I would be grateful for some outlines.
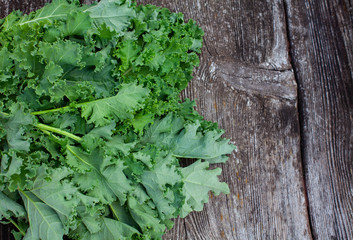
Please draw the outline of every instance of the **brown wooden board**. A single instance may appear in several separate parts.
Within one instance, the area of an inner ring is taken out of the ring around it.
[[[302,150],[304,163],[310,215],[312,230],[315,239],[353,239],[353,130],[352,120],[353,114],[353,79],[352,74],[353,60],[353,6],[352,1],[328,0],[307,1],[301,0],[286,0],[288,12],[289,33],[293,63],[299,86],[299,98],[301,113],[302,137],[303,146]]]

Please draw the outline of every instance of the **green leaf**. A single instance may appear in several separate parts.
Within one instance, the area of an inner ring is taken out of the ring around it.
[[[153,161],[151,156],[145,153],[140,151],[141,152],[137,152],[133,153],[134,158],[142,162],[150,169],[153,167]]]
[[[151,123],[153,123],[154,119],[154,113],[148,114],[144,114],[140,113],[133,119],[132,123],[132,127],[133,125],[135,131],[142,134],[145,127],[146,126]]]
[[[5,72],[9,71],[10,69],[13,65],[13,61],[10,57],[10,53],[6,47],[2,47],[0,51],[0,71]]]
[[[25,204],[25,208],[26,208],[30,225],[24,238],[25,239],[57,240],[62,240],[64,233],[64,228],[60,219],[56,212],[51,208],[47,205],[41,201],[34,195],[30,192],[21,192],[21,196]]]
[[[19,175],[21,172],[21,168],[23,165],[23,158],[22,158],[15,153],[17,152],[11,151],[10,150],[9,154],[3,154],[1,161],[1,171],[0,176],[3,176],[9,179],[15,175]]]
[[[66,0],[53,0],[52,4],[48,4],[44,7],[33,13],[22,18],[18,23],[20,26],[33,25],[47,23],[51,23],[55,20],[61,19],[65,18],[70,11],[74,8],[74,5],[69,4]]]
[[[77,172],[82,173],[91,171],[94,167],[91,162],[97,161],[101,161],[101,156],[99,151],[93,151],[91,155],[85,153],[79,148],[68,145],[67,145],[66,149],[67,159],[67,164],[73,169]]]
[[[122,63],[120,67],[120,70],[124,72],[130,67],[132,63],[137,57],[140,54],[141,48],[137,43],[138,42],[131,40],[127,40],[129,41],[124,41],[120,47],[120,48],[117,49],[116,56],[120,59]]]
[[[98,126],[108,125],[113,120],[117,121],[126,119],[133,118],[133,112],[139,109],[143,106],[143,100],[149,95],[149,90],[135,84],[131,83],[122,85],[117,95],[109,98],[100,99],[90,102],[79,104],[76,106],[82,108],[82,117],[86,118],[88,123],[93,123]]]
[[[88,13],[80,12],[73,12],[69,14],[68,13],[67,19],[65,33],[66,36],[71,35],[84,35],[92,26],[91,19]]]
[[[161,238],[164,233],[166,229],[166,225],[163,224],[156,213],[151,208],[150,206],[143,202],[142,203],[137,201],[135,197],[129,197],[128,200],[128,205],[131,215],[135,222],[139,225],[142,230],[143,233],[148,236],[149,235],[151,239],[161,239]]]
[[[219,181],[217,176],[220,175],[222,170],[218,168],[212,170],[208,170],[209,164],[208,162],[203,162],[200,160],[187,167],[181,169],[184,185],[182,189],[183,193],[186,197],[185,202],[181,210],[181,217],[185,217],[192,211],[202,211],[204,203],[208,202],[209,198],[208,191],[212,191],[217,197],[220,193],[229,194],[229,189],[227,184]]]
[[[102,222],[100,216],[98,219],[97,216],[92,216],[88,214],[84,214],[82,217],[82,221],[85,226],[89,232],[90,234],[94,234],[99,232],[101,230],[102,226]],[[84,239],[85,239],[89,237],[89,236],[84,237],[86,238],[81,238]]]
[[[53,169],[48,173],[49,168],[44,165],[38,169],[37,173],[37,177],[35,178],[33,188],[29,190],[32,193],[43,202],[50,207],[55,210],[64,225],[69,225],[75,215],[75,210],[79,202],[78,198],[76,197],[77,193],[77,188],[74,187],[72,183],[69,182],[69,179],[64,180],[72,173],[69,169],[65,168],[59,168]]]
[[[118,197],[123,204],[126,200],[126,195],[132,188],[129,181],[123,171],[126,168],[123,163],[117,159],[113,162],[109,157],[103,157],[101,151],[97,148],[90,154],[83,152],[79,147],[67,146],[68,154],[73,154],[69,157],[72,158],[70,163],[75,162],[73,166],[89,172],[76,175],[74,181],[84,190],[88,191],[89,195],[97,198],[105,204],[113,202]]]
[[[179,193],[174,193],[172,189],[173,186],[181,182],[182,176],[177,170],[175,162],[178,161],[170,155],[161,154],[157,160],[154,168],[148,171],[144,172],[141,178],[143,186],[146,188],[148,194],[151,198],[155,204],[159,212],[160,216],[163,216],[163,219],[175,217],[175,212],[177,212],[179,205],[174,203],[178,196],[175,196]]]
[[[200,127],[200,122],[197,121],[195,124],[190,124],[186,125],[183,131],[175,138],[174,142],[175,150],[174,152],[175,156],[185,158],[195,158],[210,159],[215,158],[221,156],[225,154],[230,154],[235,148],[234,146],[229,144],[229,140],[220,137],[225,132],[221,131],[208,131],[205,133],[198,132],[198,128]]]
[[[39,44],[38,53],[45,61],[52,62],[61,66],[65,65],[69,65],[81,67],[85,66],[81,63],[82,55],[82,51],[83,47],[79,44],[68,40],[64,41],[60,40],[53,43],[41,42]]]
[[[0,203],[1,201],[0,208],[0,220],[4,219],[2,218],[6,218],[8,219],[13,216],[18,217],[24,217],[25,215],[25,210],[23,206],[14,201],[8,197],[3,193],[0,190]]]
[[[90,7],[83,12],[88,12],[90,16],[93,20],[96,25],[99,26],[104,24],[112,30],[114,30],[119,34],[123,30],[128,27],[131,18],[135,17],[135,11],[129,7],[128,3],[121,5],[122,1],[114,0],[102,0],[97,4]]]
[[[45,66],[40,62],[39,63],[40,58],[36,54],[32,54],[36,51],[36,47],[38,43],[30,38],[26,39],[24,39],[13,46],[14,48],[11,54],[9,55],[15,60],[16,68],[16,74],[18,74],[22,77],[26,77],[29,79],[33,78],[34,75],[38,75],[43,73],[44,69]],[[23,69],[23,72],[19,71]]]
[[[223,132],[214,130],[203,133],[198,131],[201,125],[198,119],[195,123],[185,124],[184,126],[183,120],[169,113],[165,118],[158,120],[147,130],[142,142],[146,143],[155,144],[164,149],[170,149],[173,153],[174,156],[182,158],[213,159],[231,153],[235,148],[235,146],[228,144],[229,140],[220,138]]]
[[[27,126],[31,125],[33,122],[33,118],[31,115],[27,114],[24,113],[23,110],[20,105],[14,105],[12,109],[11,110],[11,114],[4,126],[5,132],[6,130],[7,141],[10,148],[21,151],[29,151],[30,145],[30,140],[26,135],[26,131],[28,128]]]
[[[99,240],[103,239],[108,240],[130,240],[140,234],[136,229],[124,223],[114,220],[113,219],[104,217],[101,231],[88,237],[87,239],[94,240]]]
[[[137,224],[133,219],[126,205],[123,205],[123,206],[118,202],[113,202],[110,206],[111,211],[114,218],[116,220],[123,223],[138,229],[138,225]]]
[[[48,95],[51,93],[49,92],[51,88],[54,88],[55,84],[63,73],[63,69],[58,65],[53,62],[49,62],[46,66],[40,81],[39,80],[39,84],[36,83],[33,87],[38,95],[44,95],[42,94]]]
[[[115,125],[116,125],[113,121],[111,124],[101,127],[97,127],[93,129],[87,134],[82,138],[82,142],[81,143],[86,149],[91,150],[92,150],[99,146],[104,144],[104,140],[106,139],[111,140],[113,132],[111,132],[115,129]]]
[[[136,142],[125,143],[126,137],[127,136],[123,136],[115,135],[108,141],[106,143],[107,149],[106,147],[106,152],[113,155],[119,155],[120,152],[124,154],[124,155],[128,155],[130,151],[136,144]]]
[[[14,230],[12,230],[11,233],[12,233],[15,240],[22,240],[23,238],[23,236],[21,232],[17,232]]]
[[[7,17],[2,20],[4,20],[0,25],[1,29],[5,32],[12,28],[12,26],[16,24],[19,19],[22,15],[23,14],[19,11],[12,11]]]

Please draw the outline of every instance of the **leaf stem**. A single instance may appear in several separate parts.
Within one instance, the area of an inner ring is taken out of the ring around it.
[[[123,77],[124,76],[131,72],[132,71],[132,67],[131,66],[128,70],[123,73]]]
[[[68,132],[62,130],[58,128],[52,127],[44,124],[38,123],[33,125],[38,128],[43,131],[43,130],[53,132],[62,135],[66,136],[76,141],[81,142],[82,140],[82,138]]]
[[[48,113],[57,112],[69,109],[72,107],[70,106],[67,106],[63,107],[52,109],[40,111],[31,112],[31,115],[40,115]]]
[[[87,165],[94,169],[99,173],[101,173],[92,165],[76,154],[76,152],[72,149],[70,145],[67,145],[67,150],[68,150],[78,159]]]
[[[25,233],[15,221],[10,218],[8,220],[18,229],[21,234],[21,235],[25,236]]]
[[[42,129],[40,129],[42,132],[52,137],[58,142],[60,142],[60,139],[56,136],[54,135],[50,132],[46,130]]]
[[[114,217],[119,221],[120,221],[120,220],[115,210],[110,203],[109,206],[111,210]]]
[[[10,114],[0,111],[0,115],[4,115],[5,117],[9,117],[10,115]]]
[[[79,103],[72,105],[67,106],[53,109],[51,109],[40,111],[31,112],[31,115],[40,115],[48,113],[63,111],[67,111],[71,109],[80,108],[85,105],[94,103],[102,101],[106,101],[106,100],[115,98],[117,95],[109,97],[106,98],[98,99],[96,99],[96,100]]]

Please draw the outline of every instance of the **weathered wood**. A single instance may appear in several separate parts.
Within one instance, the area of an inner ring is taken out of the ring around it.
[[[209,120],[216,121],[226,130],[226,136],[239,146],[239,152],[232,155],[228,164],[219,164],[223,169],[222,179],[230,185],[231,195],[211,197],[203,212],[192,213],[186,219],[176,219],[176,226],[167,233],[164,239],[203,239],[207,240],[228,239],[311,239],[311,236],[300,153],[300,140],[296,88],[296,84],[289,59],[284,3],[280,0],[265,1],[231,0],[220,1],[200,0],[190,0],[162,1],[156,0],[144,1],[140,0],[139,3],[151,3],[185,13],[186,19],[193,18],[202,26],[205,32],[205,41],[200,66],[195,72],[195,78],[181,96],[197,100],[199,112]],[[2,0],[0,4],[0,14],[3,16],[9,12],[5,9],[19,9],[32,10],[32,6],[41,7],[45,1],[24,1],[18,2]]]
[[[32,0],[34,1],[28,0],[0,0],[0,16],[1,18],[16,10],[20,10],[25,13],[28,13],[41,7],[47,2],[52,2],[49,0]]]
[[[353,99],[352,95],[353,85],[352,69],[353,65],[353,1],[335,0],[306,1],[302,0],[286,0],[288,13],[288,23],[293,63],[299,86],[299,98],[301,113],[302,137],[303,147],[302,154],[304,162],[312,230],[315,239],[353,239],[353,173],[353,125],[352,121],[353,113]]]

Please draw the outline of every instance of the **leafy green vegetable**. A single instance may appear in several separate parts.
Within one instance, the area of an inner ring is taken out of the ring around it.
[[[0,215],[1,219],[4,217],[9,218],[13,215],[17,217],[22,217],[25,215],[25,211],[22,205],[19,204],[15,201],[11,199],[4,194],[0,192],[0,198],[1,202],[0,209]]]
[[[220,168],[209,170],[209,164],[224,162],[235,148],[227,139],[220,138],[224,131],[218,129],[217,124],[206,121],[194,109],[195,103],[187,99],[182,103],[178,96],[192,78],[193,69],[200,63],[197,54],[201,51],[203,31],[191,20],[185,24],[182,13],[172,13],[168,10],[149,5],[139,5],[129,0],[105,0],[89,5],[82,5],[76,0],[55,0],[41,9],[26,15],[16,11],[0,21],[0,151],[1,155],[0,176],[0,220],[5,223],[12,223],[19,231],[14,233],[15,239],[63,239],[65,235],[71,239],[161,239],[166,230],[173,227],[173,218],[186,216],[193,211],[201,211],[210,191],[216,195],[229,192],[228,184],[219,182]],[[193,159],[194,163],[188,166],[183,163],[185,158]]]
[[[51,207],[46,204],[42,202],[31,193],[22,191],[21,194],[23,201],[25,205],[28,216],[28,220],[30,225],[24,238],[25,239],[40,239],[47,240],[52,239],[59,240],[63,238],[64,232],[64,227],[59,217],[56,213]]]
[[[193,164],[181,170],[184,177],[183,182],[184,182],[183,189],[183,194],[185,197],[185,201],[181,213],[181,217],[185,217],[192,211],[201,211],[204,203],[208,202],[208,192],[213,191],[218,196],[221,192],[227,194],[229,193],[229,189],[226,183],[222,183],[218,182],[217,176],[221,174],[221,169],[217,168],[218,169],[208,170],[209,162],[202,162],[199,160]]]

